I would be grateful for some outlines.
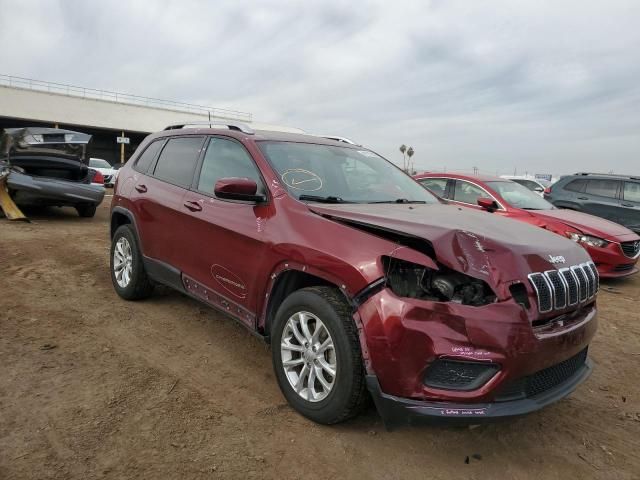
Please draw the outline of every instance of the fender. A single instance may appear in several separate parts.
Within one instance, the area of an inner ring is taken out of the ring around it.
[[[258,303],[260,306],[257,310],[261,312],[258,319],[258,328],[265,327],[267,316],[268,301],[271,296],[275,284],[278,279],[284,272],[293,270],[312,275],[320,278],[336,286],[342,293],[350,304],[353,304],[352,299],[356,292],[351,292],[341,280],[334,275],[312,266],[293,261],[284,261],[274,267],[269,275],[269,280],[262,296]]]
[[[369,290],[374,293],[384,286],[384,279],[381,278],[357,292],[351,292],[346,285],[333,275],[315,267],[292,261],[286,261],[279,264],[274,268],[269,276],[269,281],[262,299],[261,314],[258,318],[256,327],[258,331],[262,328],[266,332],[268,301],[271,296],[274,287],[277,281],[283,273],[294,270],[312,275],[322,279],[336,286],[353,308],[352,315],[352,319],[358,331],[359,342],[361,347],[361,352],[366,371],[371,374],[372,369],[368,347],[364,333],[364,327],[358,311],[359,302],[365,301],[360,297],[366,297]],[[265,339],[269,343],[268,335],[265,335]]]

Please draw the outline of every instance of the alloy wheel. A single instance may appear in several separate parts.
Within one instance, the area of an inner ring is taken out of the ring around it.
[[[322,321],[311,312],[301,311],[293,314],[288,320],[283,331],[281,339],[281,356],[283,369],[290,385],[299,396],[310,402],[318,402],[324,400],[330,393],[335,384],[337,368],[336,353],[333,341],[328,330]]]
[[[133,256],[131,246],[128,240],[124,237],[120,237],[117,241],[114,249],[113,258],[113,265],[116,281],[121,288],[126,288],[130,282],[133,268]]]

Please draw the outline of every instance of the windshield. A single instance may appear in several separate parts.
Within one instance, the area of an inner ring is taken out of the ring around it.
[[[275,169],[291,195],[300,200],[319,201],[328,201],[334,203],[406,203],[410,202],[429,203],[439,203],[435,197],[401,170],[383,158],[368,150],[338,146],[274,141],[259,142],[259,147]]]
[[[524,186],[518,183],[511,181],[490,181],[485,183],[495,191],[508,203],[512,206],[518,208],[532,210],[549,210],[554,208],[552,204],[548,202],[541,197]]]
[[[92,158],[91,158],[89,162],[89,166],[93,168],[111,168],[111,165],[106,161],[102,159]]]

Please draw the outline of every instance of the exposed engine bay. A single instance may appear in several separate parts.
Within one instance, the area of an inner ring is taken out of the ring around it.
[[[417,264],[389,257],[382,257],[386,273],[387,285],[397,296],[434,301],[449,301],[465,305],[480,306],[492,303],[496,300],[496,296],[487,284],[483,281],[449,269],[443,266],[436,270]]]

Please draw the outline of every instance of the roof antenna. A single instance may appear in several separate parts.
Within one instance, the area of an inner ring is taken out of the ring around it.
[[[209,109],[208,112],[209,124],[210,128],[212,128],[211,121],[211,112]]]

